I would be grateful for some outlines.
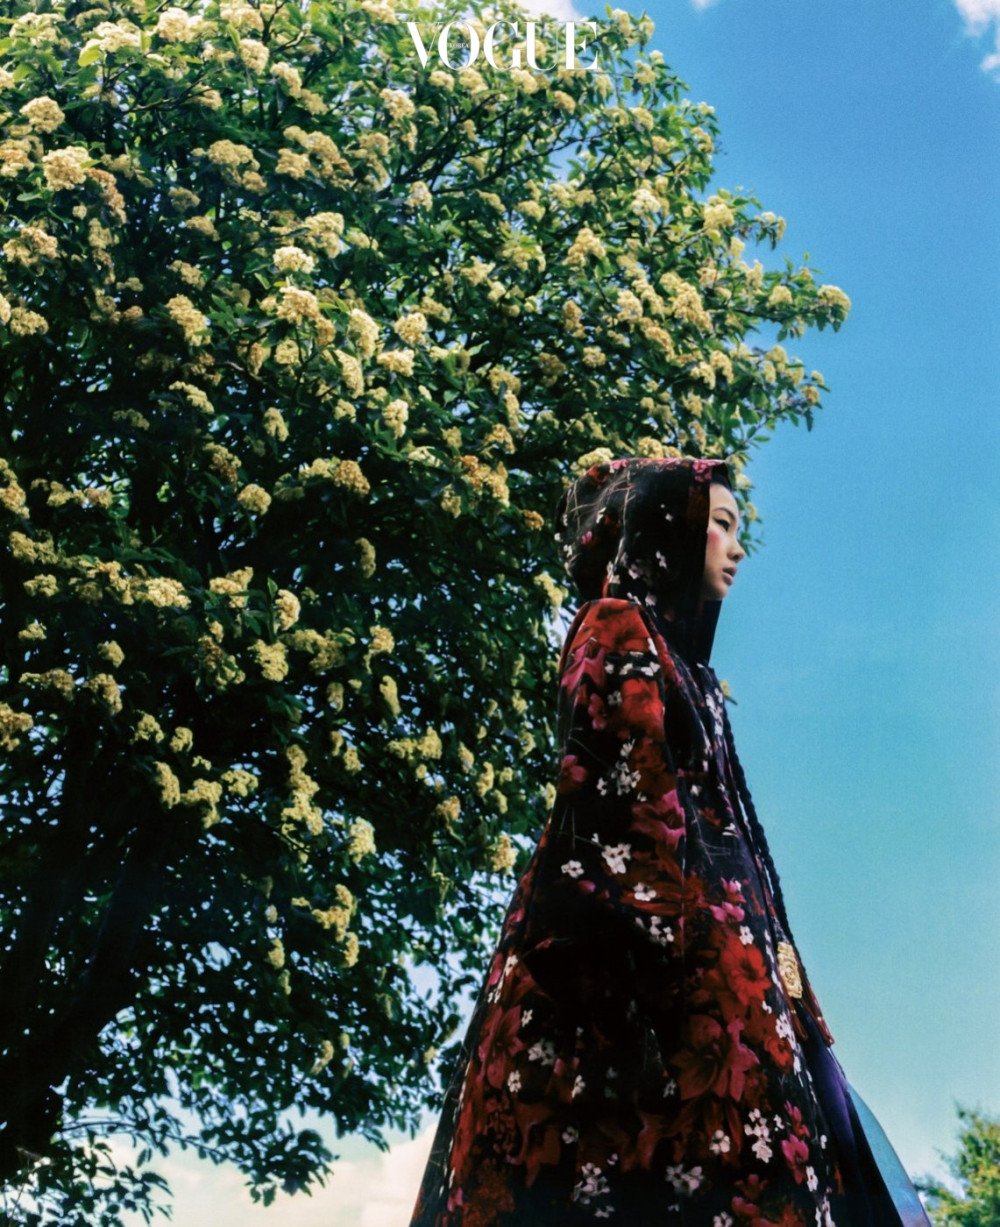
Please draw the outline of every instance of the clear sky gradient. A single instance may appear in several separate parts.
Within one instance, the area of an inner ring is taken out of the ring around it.
[[[722,133],[711,190],[743,188],[788,221],[785,237],[765,266],[809,260],[820,279],[841,286],[854,302],[846,325],[784,342],[790,353],[823,372],[831,389],[812,432],[788,426],[760,450],[750,469],[766,544],[744,564],[723,609],[712,660],[738,701],[731,714],[737,746],[780,873],[791,922],[847,1075],[881,1121],[909,1171],[944,1173],[938,1152],[955,1148],[955,1101],[1000,1113],[1000,895],[998,663],[1000,515],[1000,360],[1000,94],[996,50],[1000,0],[652,0],[645,8],[657,25],[652,44],[690,86],[691,97],[714,105]],[[351,1139],[334,1144],[343,1158],[324,1192],[252,1209],[236,1175],[180,1158],[167,1169],[177,1191],[175,1223],[291,1227],[406,1227],[430,1140],[431,1117],[423,1135],[400,1139],[387,1156]],[[586,17],[589,9],[551,3],[538,8],[558,17]]]

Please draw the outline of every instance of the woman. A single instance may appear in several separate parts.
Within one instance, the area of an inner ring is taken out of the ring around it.
[[[736,755],[720,684],[708,662],[719,612],[745,553],[738,540],[739,515],[725,461],[683,458],[625,458],[593,465],[562,495],[555,514],[566,568],[582,599],[561,651],[558,696],[559,775],[554,809],[513,896],[454,1071],[410,1227],[558,1227],[609,1218],[628,1227],[677,1224],[686,1227],[878,1227],[928,1222],[903,1173],[899,1196],[916,1204],[909,1218],[896,1209],[868,1146],[840,1067],[828,1048],[834,1042],[795,949],[778,879]]]

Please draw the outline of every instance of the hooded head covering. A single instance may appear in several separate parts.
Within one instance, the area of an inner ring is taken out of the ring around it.
[[[733,488],[726,461],[683,456],[666,458],[625,457],[593,464],[562,494],[555,511],[556,539],[561,545],[565,570],[584,601],[605,596],[632,599],[650,611],[664,637],[690,661],[708,664],[722,600],[701,600],[710,503],[709,486],[715,480]]]

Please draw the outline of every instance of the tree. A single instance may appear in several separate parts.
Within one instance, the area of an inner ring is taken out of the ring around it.
[[[779,343],[845,319],[849,299],[805,266],[768,270],[742,253],[778,245],[785,222],[740,191],[704,192],[712,176],[717,121],[647,44],[654,23],[610,8],[597,42],[602,71],[556,69],[543,26],[538,70],[420,67],[402,9],[388,1],[88,5],[74,0],[6,0],[0,49],[0,238],[7,261],[0,267],[0,589],[2,593],[0,909],[1,1183],[73,1223],[113,1222],[126,1199],[151,1207],[150,1154],[174,1138],[239,1165],[259,1198],[311,1185],[331,1156],[320,1137],[289,1122],[291,1108],[327,1112],[339,1134],[408,1126],[437,1097],[437,1054],[459,1022],[452,1002],[481,972],[483,949],[553,800],[551,624],[565,596],[550,514],[566,480],[604,454],[729,454],[747,517],[754,518],[746,461],[780,421],[810,424],[825,384]],[[103,1145],[119,1131],[140,1143],[134,1165],[116,1169]],[[436,970],[443,1007],[424,999],[411,982],[413,965]],[[411,10],[430,33],[462,8],[447,1]],[[768,347],[746,343],[762,327],[777,334]]]
[[[960,1186],[957,1193],[937,1180],[927,1176],[914,1182],[918,1190],[928,1195],[927,1207],[935,1227],[994,1227],[1000,1220],[1000,1118],[956,1103],[956,1110],[960,1122],[957,1153],[947,1160],[948,1169]]]

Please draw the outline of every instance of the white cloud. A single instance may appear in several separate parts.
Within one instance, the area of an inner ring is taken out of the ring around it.
[[[218,1166],[199,1159],[191,1152],[175,1153],[155,1165],[173,1187],[173,1221],[180,1227],[256,1227],[379,1227],[399,1227],[410,1219],[436,1127],[436,1119],[412,1140],[405,1134],[386,1152],[357,1139],[330,1140],[333,1151],[351,1155],[334,1161],[326,1185],[311,1194],[279,1195],[268,1209],[252,1202],[241,1175],[231,1165]],[[131,1227],[137,1227],[142,1221],[138,1215],[125,1214],[124,1221]],[[128,1145],[117,1148],[121,1159],[134,1158]]]
[[[956,0],[956,4],[960,12],[970,24],[976,26],[1000,19],[1000,0]]]
[[[955,0],[957,9],[965,20],[967,32],[975,36],[981,36],[992,29],[996,49],[982,59],[980,66],[985,72],[994,73],[1000,71],[1000,0]]]
[[[520,0],[521,5],[532,18],[539,19],[546,16],[562,21],[568,20],[583,21],[588,19],[582,11],[575,6],[571,0]]]

